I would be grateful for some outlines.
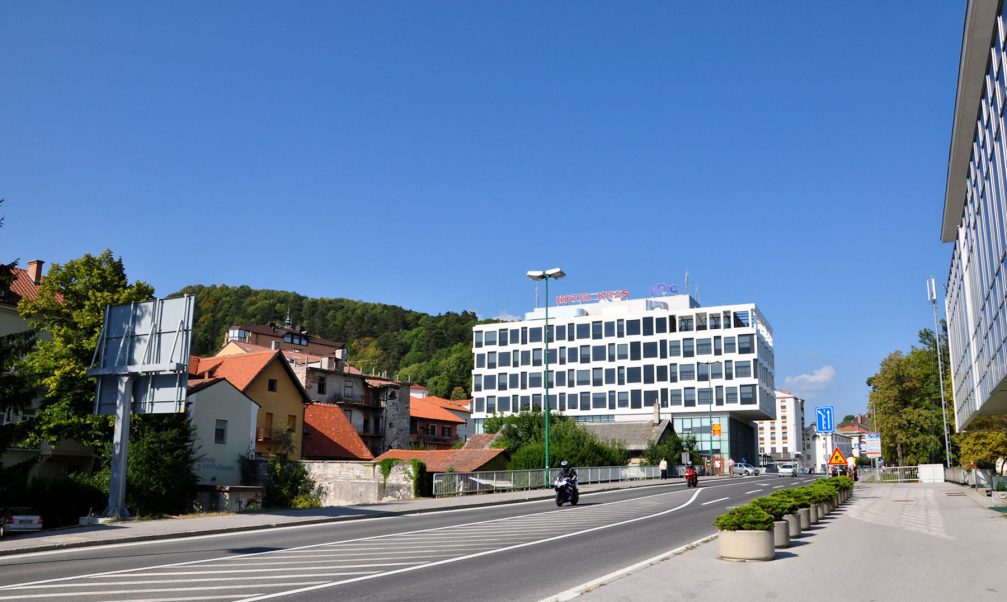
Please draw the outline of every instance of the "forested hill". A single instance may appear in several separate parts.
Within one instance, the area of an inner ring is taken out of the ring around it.
[[[291,322],[312,334],[348,344],[350,363],[370,374],[386,373],[390,377],[411,380],[428,387],[433,395],[460,398],[469,396],[471,361],[471,330],[478,317],[472,312],[449,312],[435,316],[390,305],[345,299],[309,298],[293,292],[253,289],[247,286],[190,285],[171,295],[195,294],[196,304],[192,353],[198,355],[212,354],[218,350],[228,328],[233,324],[283,322],[289,310]]]

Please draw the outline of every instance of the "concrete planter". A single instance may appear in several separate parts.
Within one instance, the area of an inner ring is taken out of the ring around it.
[[[802,531],[810,529],[811,524],[810,517],[810,508],[799,508],[798,510],[799,526]]]
[[[773,530],[757,531],[742,531],[719,531],[719,554],[721,558],[733,560],[757,560],[761,561],[772,560],[775,554]]]
[[[812,504],[809,506],[810,516],[810,522],[812,525],[817,524],[820,520],[820,516],[818,506],[817,504]]]
[[[786,514],[784,518],[788,525],[788,533],[790,538],[796,538],[801,536],[801,528],[799,516],[796,514]]]
[[[789,548],[790,544],[789,529],[789,523],[785,520],[780,520],[778,521],[774,521],[774,527],[773,531],[774,543],[774,548]]]
[[[991,495],[992,495],[993,501],[996,506],[1007,506],[1007,492],[999,491],[993,491]]]

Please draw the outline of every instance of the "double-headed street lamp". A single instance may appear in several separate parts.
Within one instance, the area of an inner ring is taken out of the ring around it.
[[[545,416],[545,468],[544,473],[546,487],[550,484],[549,430],[550,408],[549,390],[550,382],[549,355],[549,315],[548,311],[549,301],[548,283],[550,279],[559,279],[565,277],[565,272],[558,267],[542,271],[528,271],[526,276],[535,281],[545,280],[545,323],[543,335],[545,342],[545,398],[544,402]]]

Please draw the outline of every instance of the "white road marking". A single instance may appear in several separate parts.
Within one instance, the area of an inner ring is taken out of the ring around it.
[[[409,567],[368,576],[360,577],[319,585],[243,599],[245,602],[251,602],[288,596],[371,579],[401,573],[414,571],[419,569],[457,562],[522,548],[549,542],[557,541],[571,537],[653,518],[671,513],[690,505],[702,491],[697,489],[685,503],[652,515],[643,516],[619,522],[568,533],[533,541],[434,562],[425,565]]]
[[[757,493],[763,491],[760,489],[758,490],[754,490],[745,492],[746,496],[748,494]]]
[[[776,485],[778,486],[774,486],[773,489],[779,489],[784,487],[784,485]]]
[[[728,497],[725,497],[721,498],[702,503],[701,505],[707,505],[726,500],[731,499]]]

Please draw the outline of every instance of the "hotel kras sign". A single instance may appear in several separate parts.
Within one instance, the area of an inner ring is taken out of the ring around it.
[[[624,300],[629,298],[629,293],[626,288],[621,290],[600,291],[596,292],[578,293],[567,295],[556,295],[556,301],[557,305],[564,305],[578,303],[585,303],[605,301],[609,301]]]
[[[656,297],[680,294],[677,285],[673,284],[658,283],[651,287],[651,296]]]

